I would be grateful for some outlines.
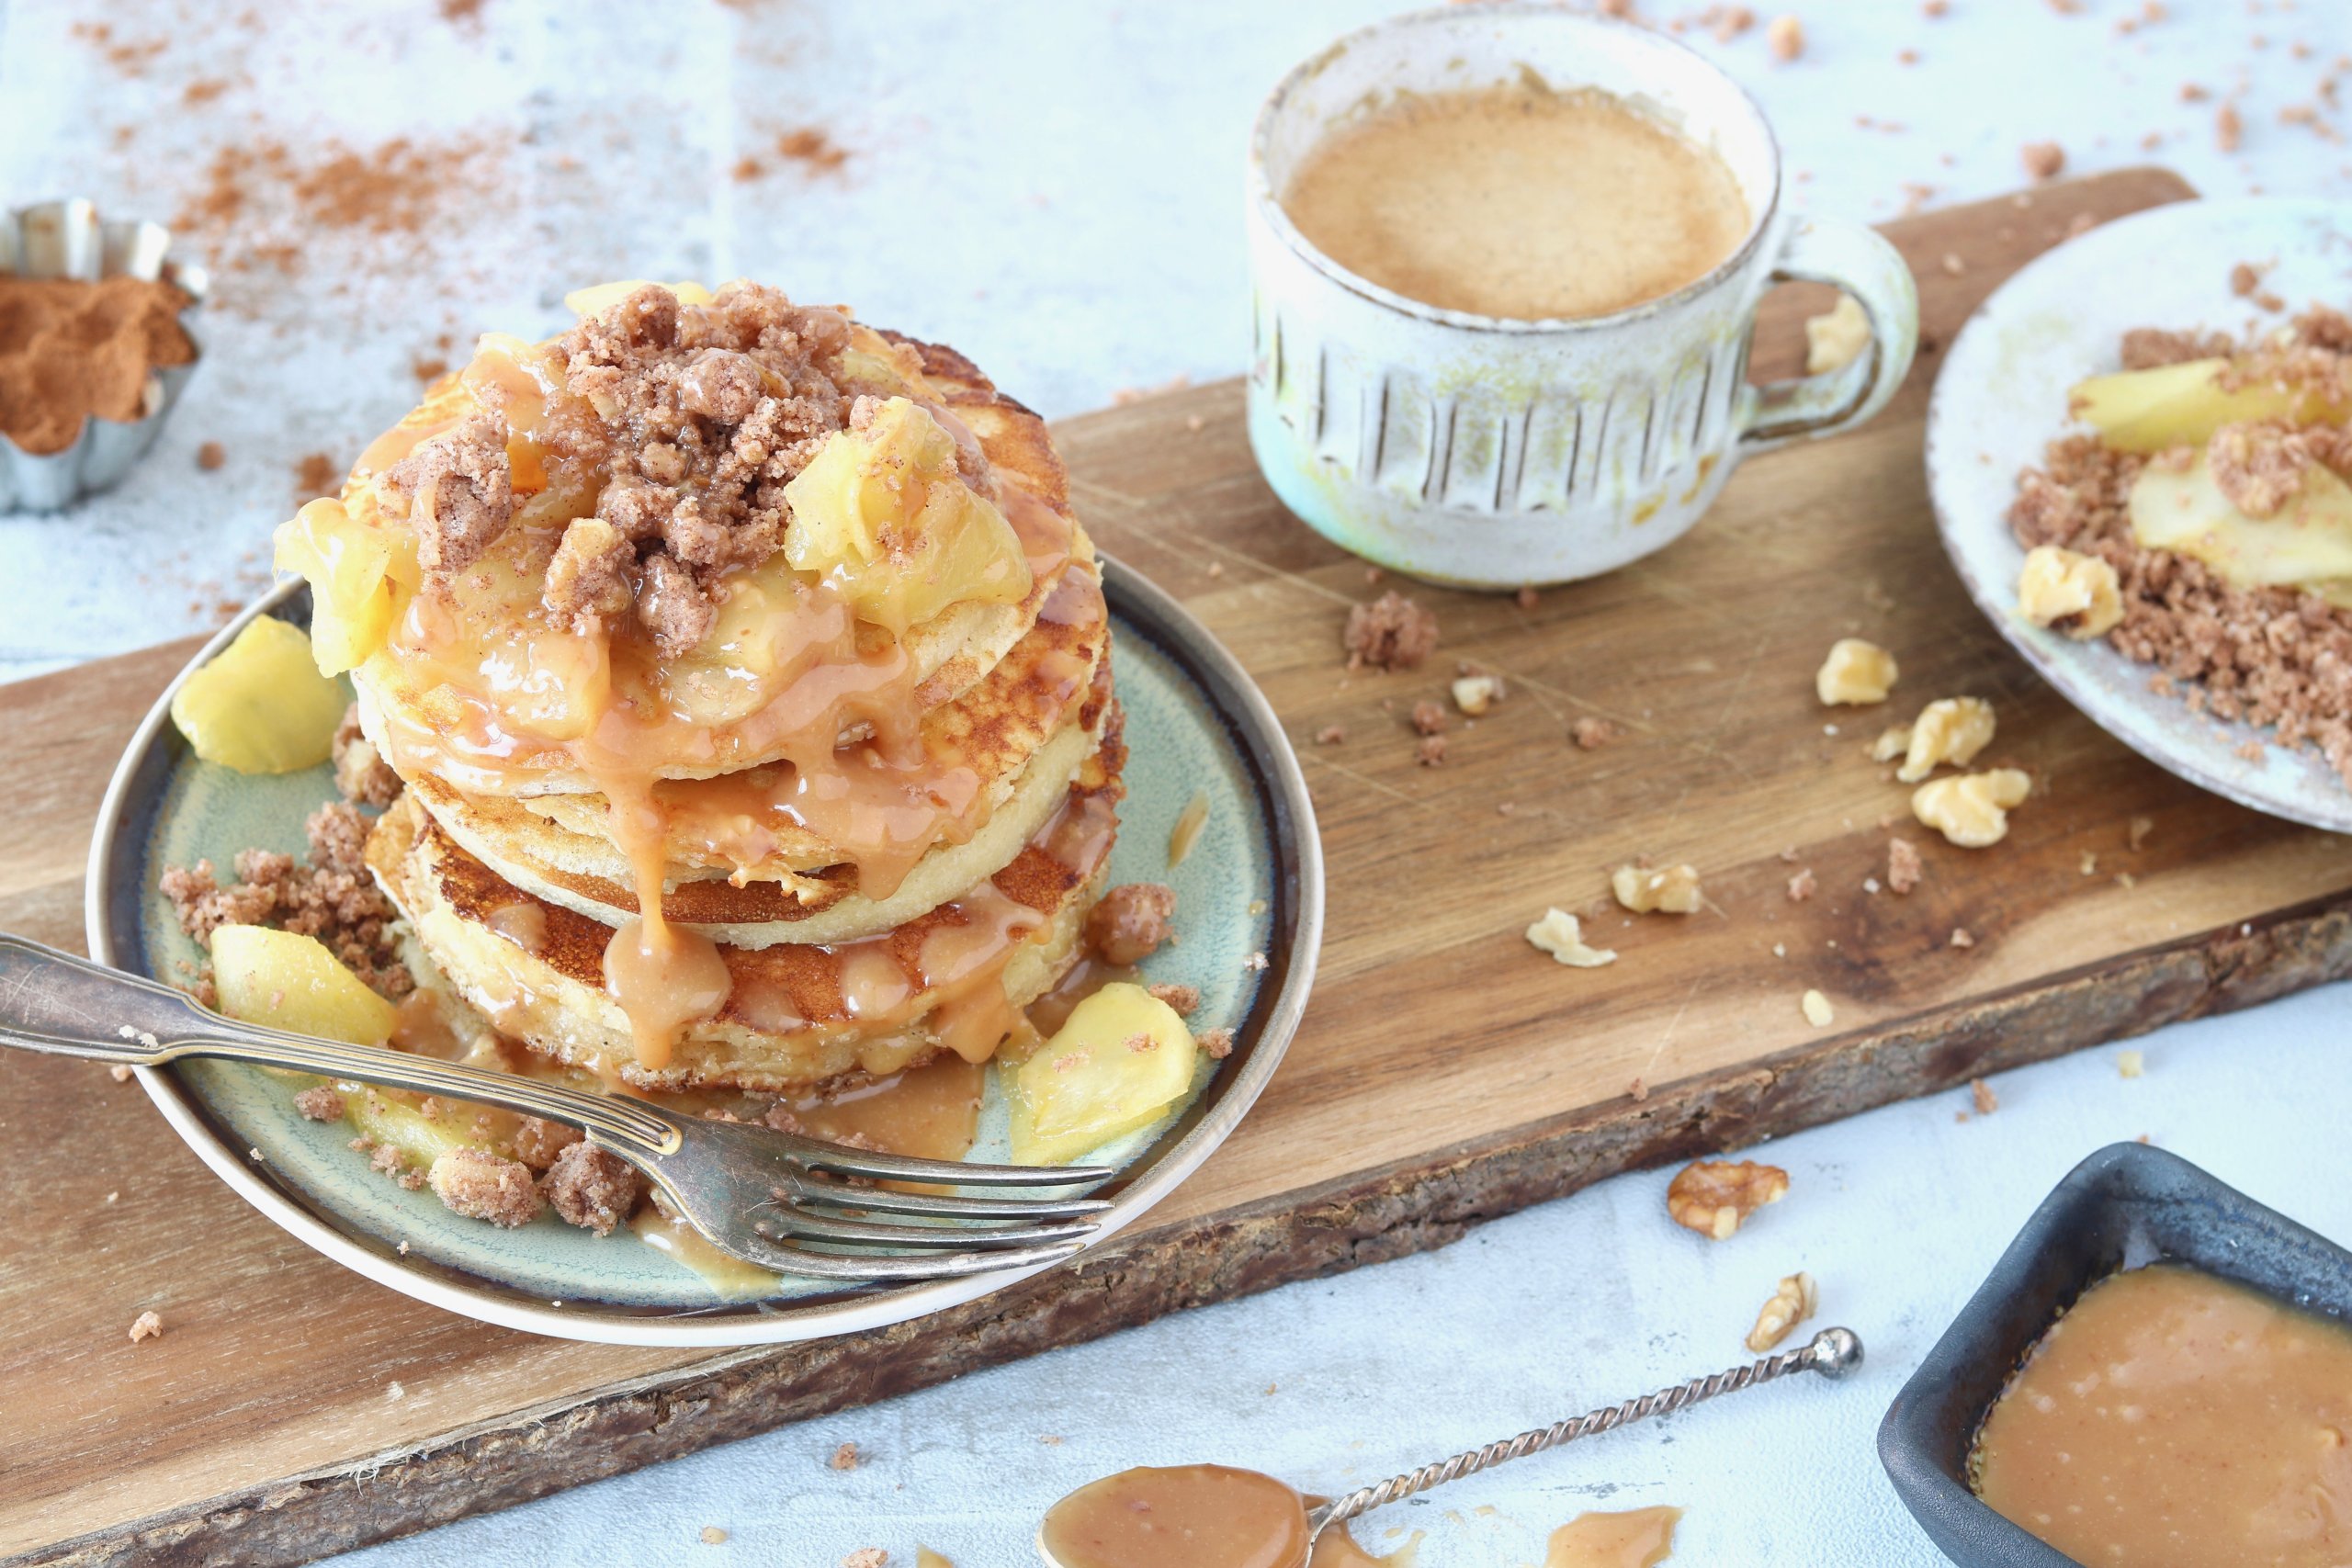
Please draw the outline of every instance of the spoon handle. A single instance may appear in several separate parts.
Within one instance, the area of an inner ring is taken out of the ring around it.
[[[1840,1377],[1861,1362],[1861,1342],[1849,1329],[1835,1327],[1823,1330],[1804,1347],[1773,1355],[1481,1447],[1334,1498],[1311,1511],[1308,1521],[1313,1531],[1349,1520],[1388,1503],[1497,1465],[1653,1416],[1665,1415],[1723,1393],[1737,1392],[1800,1371],[1816,1371],[1828,1377]]]

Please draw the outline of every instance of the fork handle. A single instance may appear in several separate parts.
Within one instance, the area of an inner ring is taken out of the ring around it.
[[[190,1056],[232,1060],[485,1103],[577,1127],[615,1146],[615,1153],[657,1156],[673,1152],[681,1144],[680,1131],[660,1109],[623,1096],[600,1094],[377,1046],[350,1044],[263,1028],[215,1014],[174,987],[93,963],[15,935],[0,932],[0,1045],[133,1066],[156,1066]]]

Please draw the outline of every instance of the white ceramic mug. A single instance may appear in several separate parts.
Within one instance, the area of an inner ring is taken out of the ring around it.
[[[1781,210],[1779,151],[1762,112],[1734,81],[1680,44],[1632,24],[1568,12],[1548,0],[1496,0],[1397,17],[1349,36],[1291,73],[1261,110],[1249,160],[1249,239],[1253,287],[1253,351],[1248,397],[1251,444],[1269,483],[1291,510],[1335,543],[1382,565],[1429,581],[1494,589],[1564,581],[1605,572],[1670,544],[1697,522],[1741,457],[1791,440],[1838,434],[1877,413],[1903,380],[1917,347],[1917,288],[1894,247],[1862,225],[1791,219]],[[1392,101],[1395,94],[1474,90],[1521,80],[1531,71],[1557,91],[1597,86],[1657,117],[1724,162],[1755,215],[1741,245],[1704,276],[1668,295],[1607,316],[1535,321],[1487,317],[1425,305],[1354,276],[1305,241],[1277,200],[1303,157],[1334,130]],[[1772,281],[1828,282],[1857,299],[1871,324],[1872,344],[1842,370],[1755,388],[1744,375],[1758,301]]]

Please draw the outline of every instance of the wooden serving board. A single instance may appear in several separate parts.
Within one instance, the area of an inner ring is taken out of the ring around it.
[[[1892,224],[1919,275],[1925,344],[1910,389],[1871,429],[1754,461],[1692,536],[1646,562],[1520,608],[1512,599],[1413,590],[1442,618],[1442,653],[1420,673],[1343,675],[1340,630],[1350,603],[1374,594],[1363,568],[1283,513],[1253,469],[1232,381],[1083,417],[1058,427],[1082,512],[1104,546],[1181,596],[1249,665],[1289,725],[1314,786],[1329,862],[1329,926],[1319,987],[1289,1058],[1247,1125],[1140,1230],[1085,1262],[930,1320],[817,1345],[722,1353],[590,1347],[484,1327],[393,1294],[311,1254],[213,1182],[132,1088],[95,1068],[0,1052],[0,1158],[14,1201],[0,1243],[0,1556],[26,1562],[290,1562],[444,1521],[1207,1302],[1443,1244],[1478,1222],[1629,1168],[1724,1149],[2199,1012],[2246,1004],[2352,970],[2352,842],[2266,819],[2174,781],[2093,728],[2030,675],[1969,604],[1936,543],[1921,473],[1922,412],[1941,349],[1979,299],[2082,216],[2100,220],[2193,194],[2170,174],[2135,170]],[[0,926],[78,948],[84,859],[96,798],[131,726],[189,650],[176,644],[0,690]],[[1865,892],[1908,795],[1860,753],[1876,731],[1934,696],[1985,695],[1999,712],[1997,754],[2044,781],[2000,846],[1970,853],[1904,827],[1926,849],[1927,880],[1907,897]],[[1570,971],[1530,949],[1521,932],[1548,905],[1598,908],[1610,868],[1643,853],[1702,867],[1710,907],[1698,915],[1593,921],[1616,965]],[[1504,672],[1512,694],[1432,768],[1417,766],[1405,711],[1442,690],[1459,658]],[[1904,679],[1887,710],[1822,710],[1811,677],[1830,641],[1855,633],[1894,649]],[[1778,299],[1758,350],[1762,371],[1786,374],[1809,299]],[[1580,751],[1566,732],[1584,714],[1624,726],[1617,744]],[[1808,903],[1785,897],[1789,848],[1821,884]],[[1835,1023],[1814,1029],[1798,1009],[1807,987],[1833,998]],[[134,1347],[125,1330],[152,1307],[167,1332]]]

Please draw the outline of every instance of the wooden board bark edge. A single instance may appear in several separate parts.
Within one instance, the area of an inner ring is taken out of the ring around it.
[[[506,1506],[780,1426],[925,1388],[965,1372],[1144,1324],[1162,1314],[1445,1246],[1481,1224],[1627,1171],[1732,1148],[2190,1018],[2238,1009],[2352,973],[2352,896],[2322,901],[1989,999],[1918,1015],[1867,1034],[1837,1036],[1772,1062],[1593,1108],[1575,1116],[1295,1197],[1141,1234],[1074,1268],[924,1321],[815,1345],[735,1354],[565,1407],[532,1410],[434,1444],[284,1482],[48,1548],[16,1562],[86,1568],[190,1563],[290,1564]]]

